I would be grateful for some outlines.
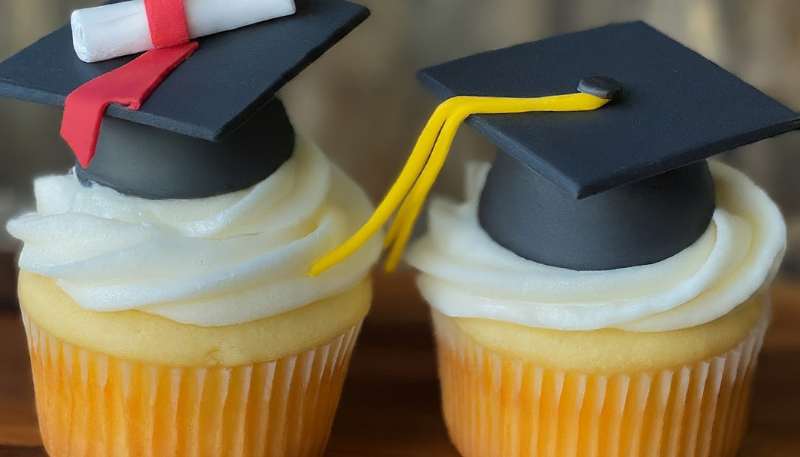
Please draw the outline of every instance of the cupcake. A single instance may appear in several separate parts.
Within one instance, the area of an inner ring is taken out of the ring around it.
[[[723,164],[704,160],[718,153],[799,127],[798,115],[707,60],[645,24],[638,22],[608,26],[480,54],[424,70],[420,77],[443,101],[425,128],[403,173],[369,222],[351,240],[361,241],[398,209],[388,236],[390,269],[397,263],[422,205],[447,156],[458,127],[467,119],[499,148],[494,163],[469,165],[464,202],[436,199],[430,207],[427,231],[411,248],[406,260],[419,271],[418,287],[431,306],[437,346],[444,418],[453,443],[464,457],[514,456],[735,456],[744,433],[753,376],[770,313],[768,287],[785,250],[786,227],[775,203],[743,174]],[[334,262],[352,251],[346,243],[320,262]]]
[[[19,296],[28,340],[42,441],[50,456],[317,456],[324,452],[357,334],[371,303],[370,271],[381,250],[378,239],[346,262],[315,278],[306,273],[314,259],[340,242],[368,217],[373,208],[364,192],[311,141],[296,132],[275,92],[289,73],[296,73],[366,17],[366,10],[344,1],[310,2],[290,17],[191,42],[188,57],[138,110],[114,109],[95,127],[85,111],[108,91],[125,91],[133,87],[118,85],[121,77],[148,77],[149,66],[171,59],[177,48],[151,50],[131,63],[82,84],[95,69],[52,50],[70,45],[68,29],[58,31],[0,65],[0,80],[12,79],[18,96],[37,100],[42,91],[81,86],[68,94],[62,133],[80,161],[69,173],[35,179],[36,210],[8,221],[7,230],[24,243],[20,257]],[[26,68],[44,53],[54,53],[53,70]],[[243,13],[237,1],[228,1],[231,16]],[[91,17],[114,13],[100,7]]]
[[[520,257],[491,238],[478,222],[478,207],[489,166],[473,164],[467,200],[460,204],[439,199],[431,203],[428,233],[410,249],[408,261],[421,272],[418,281],[422,294],[431,305],[437,345],[444,415],[454,443],[464,456],[571,455],[680,455],[735,456],[743,435],[753,372],[770,315],[767,287],[784,250],[785,228],[779,211],[765,193],[739,172],[720,163],[710,163],[718,202],[711,225],[698,241],[672,257],[651,264],[601,271],[584,271],[547,265]]]

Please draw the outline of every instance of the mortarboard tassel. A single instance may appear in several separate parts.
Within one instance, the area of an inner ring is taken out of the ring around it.
[[[571,112],[596,110],[606,105],[612,99],[587,93],[578,93],[531,98],[460,96],[450,98],[438,106],[423,129],[401,173],[368,221],[350,238],[334,250],[314,262],[309,272],[312,277],[318,275],[352,255],[383,227],[395,213],[395,218],[385,240],[385,247],[390,249],[385,265],[386,271],[393,271],[399,262],[423,205],[445,162],[458,129],[469,116],[480,114],[515,114],[531,112]]]
[[[107,108],[111,103],[119,103],[132,110],[138,110],[144,102],[165,78],[197,49],[198,43],[190,38],[183,0],[144,0],[151,39],[155,49],[148,51],[125,65],[89,81],[77,88],[66,97],[64,112],[61,125],[61,135],[73,151],[81,167],[88,168],[95,153],[101,124]]]

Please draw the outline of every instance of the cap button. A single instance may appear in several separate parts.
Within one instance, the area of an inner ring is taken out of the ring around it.
[[[620,98],[623,90],[622,84],[612,78],[598,75],[599,76],[591,76],[580,80],[577,90],[580,92],[596,96],[604,99],[613,100]]]

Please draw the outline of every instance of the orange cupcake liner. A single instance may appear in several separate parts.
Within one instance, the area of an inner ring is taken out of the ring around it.
[[[29,345],[40,430],[45,448],[51,457],[76,457],[109,456],[122,457],[245,456],[292,457],[319,456],[324,452],[340,396],[351,354],[360,328],[360,323],[323,346],[273,361],[233,367],[173,367],[134,362],[73,346],[51,335],[23,316]]]
[[[434,312],[434,317],[444,416],[452,441],[464,457],[618,457],[732,457],[736,455],[746,428],[752,379],[768,322],[766,316],[744,341],[728,352],[712,358],[673,369],[651,372],[606,375],[577,373],[539,366],[535,363],[494,352],[478,344],[456,326],[452,319]]]

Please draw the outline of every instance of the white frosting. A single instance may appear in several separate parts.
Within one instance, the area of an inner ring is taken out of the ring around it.
[[[58,284],[82,307],[96,311],[140,310],[180,322],[202,326],[231,325],[279,314],[347,290],[362,281],[379,255],[380,241],[377,236],[351,258],[317,277],[306,276],[311,262],[346,239],[371,214],[372,206],[364,192],[310,143],[300,138],[294,154],[276,173],[249,189],[211,198],[191,200],[149,200],[126,196],[103,186],[83,187],[73,174],[40,178],[35,181],[37,211],[9,221],[7,231],[24,242],[19,268],[57,279]]]
[[[486,164],[468,166],[467,199],[461,204],[439,199],[431,203],[428,233],[413,246],[408,255],[409,263],[422,272],[418,282],[424,296],[434,308],[448,316],[494,319],[534,327],[564,330],[586,330],[613,328],[644,332],[666,331],[696,326],[721,317],[746,300],[769,280],[779,264],[785,251],[786,227],[779,210],[766,194],[741,173],[721,163],[711,162],[717,193],[717,208],[707,232],[693,245],[672,257],[654,264],[607,271],[578,271],[548,266],[524,259],[496,244],[478,224],[477,204],[488,168]]]

